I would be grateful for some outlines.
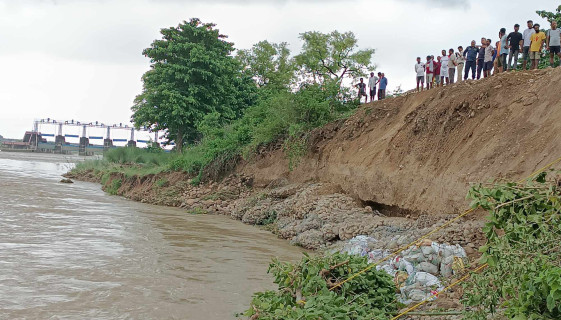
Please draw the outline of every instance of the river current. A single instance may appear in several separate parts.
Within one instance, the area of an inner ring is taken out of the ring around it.
[[[69,170],[79,158],[60,155],[13,153],[0,152],[0,319],[234,319],[234,314],[247,308],[253,292],[274,288],[271,276],[265,273],[272,257],[295,261],[301,256],[301,251],[267,232],[223,216],[191,215],[180,209],[146,205],[103,193],[98,184],[77,181],[73,184],[60,184],[61,175]]]

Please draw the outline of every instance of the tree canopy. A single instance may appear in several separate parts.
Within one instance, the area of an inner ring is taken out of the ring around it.
[[[258,43],[248,50],[238,50],[237,59],[241,62],[245,69],[255,81],[259,88],[266,88],[275,91],[287,90],[294,78],[295,67],[294,60],[290,55],[290,51],[286,42],[280,43],[271,43],[265,40]]]
[[[317,83],[322,83],[331,80],[341,84],[341,80],[345,77],[357,77],[364,76],[368,71],[372,71],[376,68],[372,63],[372,57],[375,51],[374,49],[358,49],[358,41],[353,32],[343,32],[335,31],[326,34],[315,31],[311,31],[300,34],[300,39],[304,41],[301,53],[295,57],[299,70],[301,81]]]
[[[166,130],[168,142],[174,140],[179,151],[185,143],[196,141],[200,136],[197,126],[206,114],[217,112],[222,119],[235,119],[241,115],[243,108],[252,103],[255,86],[248,77],[242,73],[241,66],[231,55],[234,49],[232,43],[226,41],[226,36],[220,34],[213,23],[202,23],[199,19],[193,18],[188,22],[184,21],[176,27],[161,29],[162,38],[155,41],[142,53],[151,59],[151,69],[142,76],[143,90],[134,100],[132,120],[137,127],[146,126],[156,130]]]

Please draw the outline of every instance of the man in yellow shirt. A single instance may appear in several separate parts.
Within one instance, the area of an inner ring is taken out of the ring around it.
[[[532,63],[532,69],[537,69],[541,56],[543,45],[546,39],[545,33],[541,32],[539,23],[534,25],[535,33],[531,36],[530,55],[530,59]]]

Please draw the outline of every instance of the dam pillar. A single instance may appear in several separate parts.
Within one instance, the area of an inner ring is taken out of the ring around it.
[[[58,132],[56,137],[55,138],[55,147],[54,152],[57,153],[61,154],[64,153],[63,150],[63,146],[65,143],[65,138],[63,135],[63,123],[59,123],[58,126]]]
[[[82,137],[80,138],[79,145],[79,155],[84,156],[88,155],[87,152],[87,148],[89,144],[89,140],[87,136],[86,135],[86,125],[84,125],[83,128]]]
[[[113,147],[113,142],[110,136],[110,127],[107,127],[106,138],[104,140],[104,151],[106,151]]]
[[[127,147],[136,147],[136,141],[134,139],[134,128],[131,128],[131,135],[129,140],[127,144]]]

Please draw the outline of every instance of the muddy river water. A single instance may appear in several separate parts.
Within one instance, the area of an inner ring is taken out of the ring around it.
[[[276,256],[285,260],[296,260],[301,256],[301,251],[267,232],[223,216],[191,215],[179,209],[147,205],[105,194],[98,184],[82,182],[71,184],[59,184],[60,175],[69,170],[76,158],[58,155],[10,153],[0,152],[0,319],[233,319],[235,313],[246,309],[253,292],[273,288],[272,279],[266,272],[270,259]]]

